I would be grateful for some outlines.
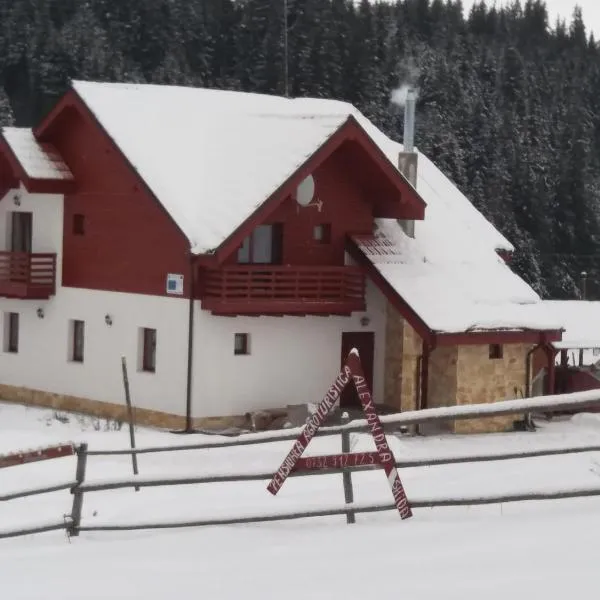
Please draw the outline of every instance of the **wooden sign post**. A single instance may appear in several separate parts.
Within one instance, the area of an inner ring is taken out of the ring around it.
[[[391,488],[394,501],[402,519],[411,518],[412,512],[397,470],[394,456],[388,444],[383,427],[376,412],[371,393],[366,381],[357,349],[352,349],[342,370],[328,391],[315,412],[308,420],[290,451],[267,487],[269,492],[276,495],[291,472],[320,469],[339,468],[367,465],[379,466],[383,468]],[[344,388],[352,382],[355,386],[376,448],[376,452],[367,452],[319,456],[303,458],[302,454],[340,397]]]

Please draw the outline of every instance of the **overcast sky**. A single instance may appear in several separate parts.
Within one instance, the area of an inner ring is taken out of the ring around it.
[[[584,22],[589,35],[592,30],[597,41],[600,37],[600,0],[545,0],[547,5],[550,17],[550,25],[553,26],[557,15],[566,19],[568,24],[570,22],[574,7],[578,4],[582,9]],[[463,0],[463,5],[465,12],[466,16],[476,0]],[[507,3],[502,0],[496,0],[496,5],[500,6]],[[494,4],[494,0],[486,0],[486,3],[490,6]]]

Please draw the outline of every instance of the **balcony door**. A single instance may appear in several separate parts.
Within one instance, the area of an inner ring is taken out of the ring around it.
[[[343,367],[351,350],[355,348],[358,350],[366,381],[373,395],[374,346],[375,339],[374,332],[343,332],[342,335],[341,362]],[[341,408],[359,408],[361,405],[354,383],[350,382],[346,387],[341,395],[340,404]]]
[[[17,211],[11,213],[10,240],[10,252],[31,253],[32,251],[32,212],[15,212]]]
[[[11,212],[10,229],[10,251],[14,253],[31,253],[32,249],[32,212]],[[12,282],[25,282],[29,281],[30,273],[29,255],[12,255],[10,261],[10,273],[9,277]]]
[[[261,225],[256,228],[251,235],[246,238],[238,251],[237,258],[238,264],[281,264],[282,260],[282,242],[283,238],[282,233],[283,229],[282,224],[272,224],[270,225]]]

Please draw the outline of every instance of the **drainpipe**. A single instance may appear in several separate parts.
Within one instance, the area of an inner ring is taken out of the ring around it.
[[[194,323],[194,304],[196,288],[195,281],[195,272],[194,257],[190,251],[189,262],[189,298],[188,305],[189,309],[188,316],[188,339],[187,362],[186,404],[186,420],[185,433],[193,433],[192,412],[192,381],[193,359]]]
[[[542,342],[538,344],[529,350],[526,355],[526,369],[525,392],[525,398],[529,398],[531,394],[531,359],[534,352],[543,346]]]
[[[424,409],[428,408],[428,384],[429,366],[431,347],[426,341],[423,341],[422,358],[421,378],[420,387],[421,391],[420,398],[420,409]]]
[[[555,393],[555,354],[554,350],[550,344],[546,344],[545,349],[548,359],[548,379],[546,389],[546,394],[549,395]]]

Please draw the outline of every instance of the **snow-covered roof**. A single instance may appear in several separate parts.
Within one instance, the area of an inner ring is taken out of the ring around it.
[[[384,219],[377,220],[378,229],[374,238],[356,237],[355,241],[385,279],[433,331],[447,333],[494,330],[559,330],[562,322],[546,308],[532,288],[513,272],[496,253],[494,245],[469,231],[457,233],[457,227],[450,219],[444,223],[434,221],[428,224],[428,215],[413,238],[408,237],[394,220]]]
[[[188,238],[194,253],[205,253],[215,249],[260,206],[289,177],[345,123],[350,111],[323,110],[323,101],[318,101],[314,110],[311,102],[262,95],[184,87],[74,82],[73,87]]]
[[[215,249],[239,226],[343,124],[350,115],[354,116],[395,166],[402,146],[386,136],[352,105],[341,101],[307,98],[292,99],[275,96],[208,89],[154,85],[99,83],[75,81],[73,87],[189,239],[194,253],[204,253]],[[499,249],[512,250],[511,245],[431,162],[420,155],[417,189],[426,203],[426,225],[417,224],[426,237],[431,226],[437,228],[451,225],[460,235],[481,240]]]
[[[564,330],[561,341],[552,343],[556,349],[587,349],[600,348],[600,301],[568,300],[544,300],[543,304],[555,317],[563,323]],[[594,362],[600,357],[596,356]]]
[[[72,180],[73,176],[69,168],[52,145],[38,142],[35,138],[31,129],[27,128],[4,127],[1,132],[3,137],[29,178],[41,180]]]
[[[394,166],[403,147],[386,136],[352,105],[341,101],[305,98],[291,99],[275,96],[206,89],[153,85],[99,83],[75,81],[73,87],[191,242],[193,253],[210,253],[250,217],[257,208],[353,115]],[[513,250],[512,246],[432,162],[419,152],[416,188],[426,205],[424,221],[416,221],[415,239],[408,238],[394,220],[379,220],[380,233],[396,248],[391,256],[366,253],[386,279],[434,331],[447,332],[505,329],[560,330],[562,323],[540,301],[539,296],[498,257],[497,250]]]

